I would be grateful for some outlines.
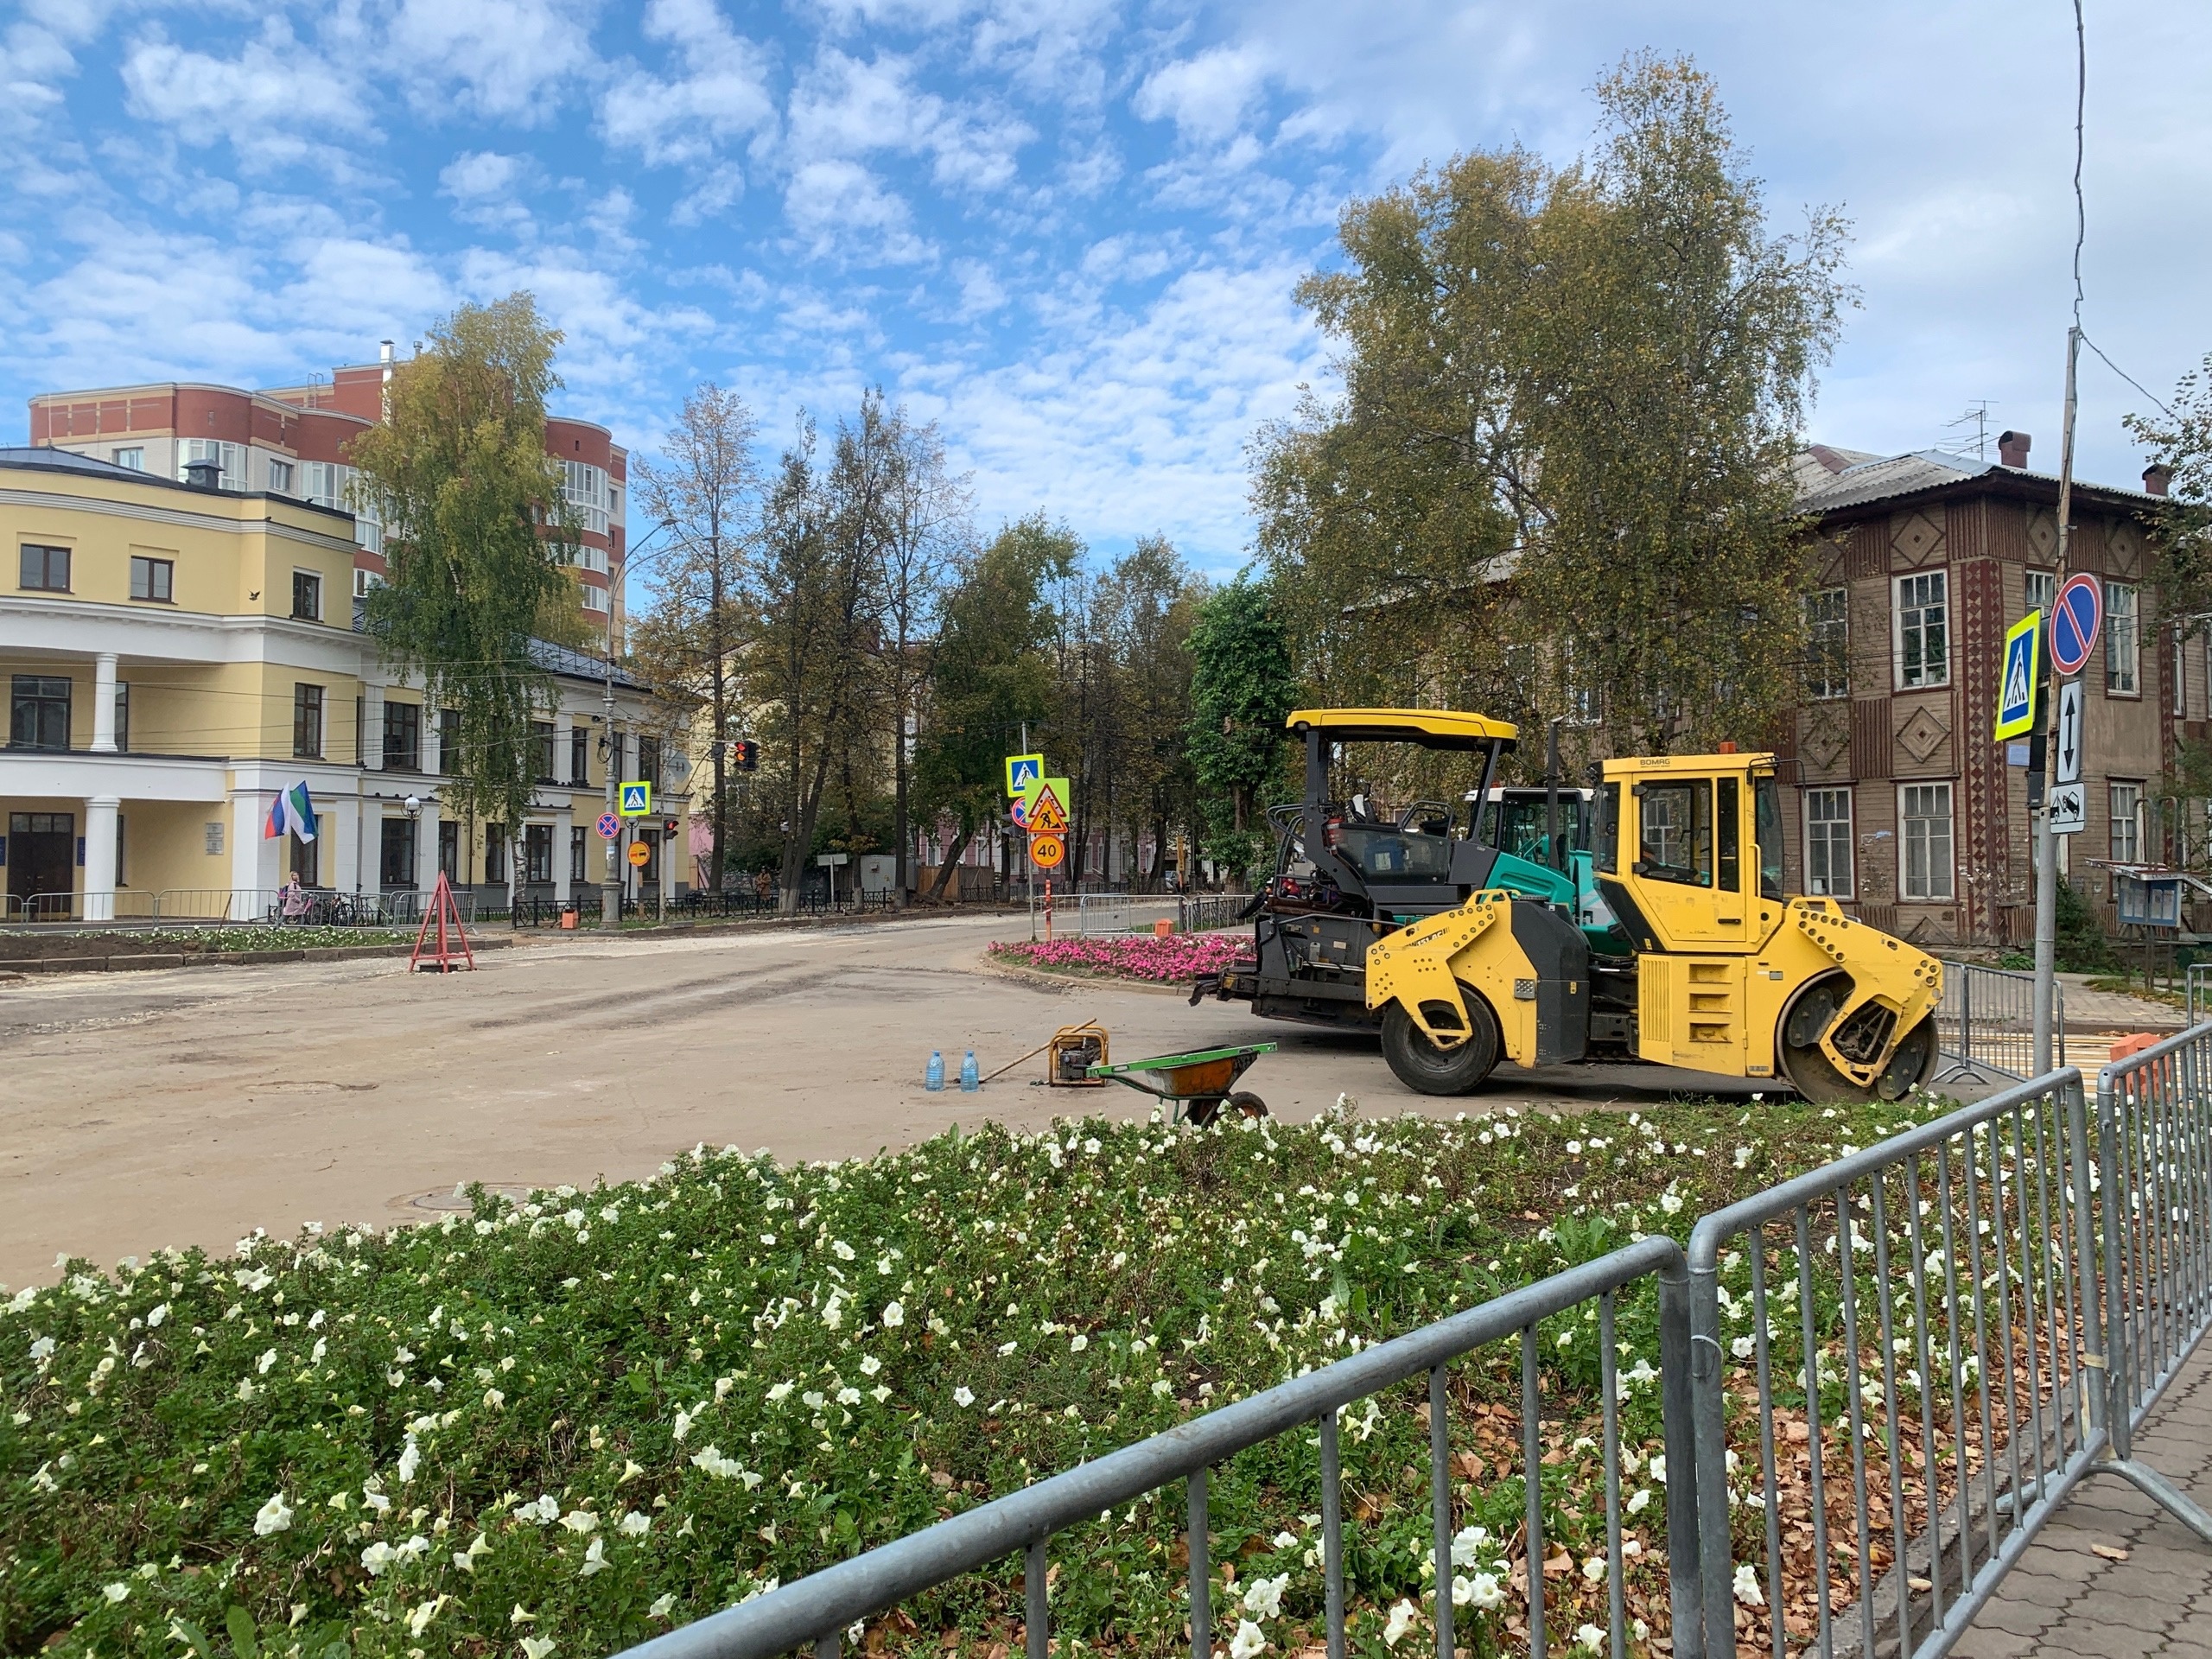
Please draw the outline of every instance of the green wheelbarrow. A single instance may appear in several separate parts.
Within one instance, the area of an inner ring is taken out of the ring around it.
[[[1277,1044],[1267,1042],[1149,1058],[1121,1064],[1096,1064],[1088,1068],[1089,1077],[1121,1083],[1169,1103],[1171,1122],[1186,1122],[1201,1128],[1212,1123],[1224,1109],[1247,1118],[1267,1116],[1267,1105],[1257,1095],[1235,1089],[1236,1082],[1259,1056],[1275,1051]]]

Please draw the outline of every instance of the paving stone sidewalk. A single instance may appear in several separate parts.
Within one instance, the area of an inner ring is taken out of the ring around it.
[[[2108,1477],[2093,1477],[2075,1487],[1953,1650],[1961,1659],[2212,1659],[2212,1546],[2206,1545],[2133,1487]],[[2212,1340],[2199,1347],[2137,1437],[2133,1451],[2203,1505],[2212,1508]],[[2099,1548],[2126,1554],[2120,1561],[2097,1553]]]

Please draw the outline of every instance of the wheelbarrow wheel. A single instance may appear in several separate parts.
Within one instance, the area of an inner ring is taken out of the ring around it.
[[[1254,1120],[1264,1118],[1269,1115],[1268,1107],[1262,1098],[1249,1091],[1238,1091],[1230,1096],[1226,1103],[1227,1108],[1244,1118]]]

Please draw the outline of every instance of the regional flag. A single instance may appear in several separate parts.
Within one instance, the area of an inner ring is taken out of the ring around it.
[[[280,793],[273,803],[264,825],[264,839],[280,839],[289,831],[303,842],[315,841],[319,826],[308,785],[303,781]]]

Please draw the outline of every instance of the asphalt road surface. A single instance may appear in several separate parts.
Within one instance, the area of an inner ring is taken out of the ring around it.
[[[1398,1086],[1370,1039],[1256,1020],[1241,1004],[1201,1004],[1158,988],[1044,983],[995,971],[982,958],[990,938],[1027,936],[1027,920],[995,916],[604,940],[552,936],[481,957],[475,973],[410,976],[393,960],[32,978],[0,985],[0,1281],[14,1286],[54,1278],[58,1252],[108,1262],[174,1243],[226,1250],[257,1226],[287,1234],[308,1220],[385,1224],[442,1214],[461,1181],[524,1187],[639,1178],[695,1143],[767,1148],[785,1160],[851,1157],[988,1120],[1034,1126],[1066,1114],[1141,1115],[1150,1103],[1128,1089],[1046,1090],[1035,1059],[972,1096],[957,1091],[961,1055],[972,1046],[986,1075],[1069,1023],[1102,1020],[1117,1060],[1225,1043],[1276,1040],[1244,1080],[1281,1118],[1306,1121],[1349,1092],[1370,1113],[1481,1111],[1510,1102],[1545,1101],[1569,1109],[1662,1100],[1670,1090],[1748,1095],[1751,1084],[1630,1065],[1498,1072],[1481,1096],[1441,1103]],[[948,1091],[925,1092],[924,1067],[932,1047],[945,1055]]]

